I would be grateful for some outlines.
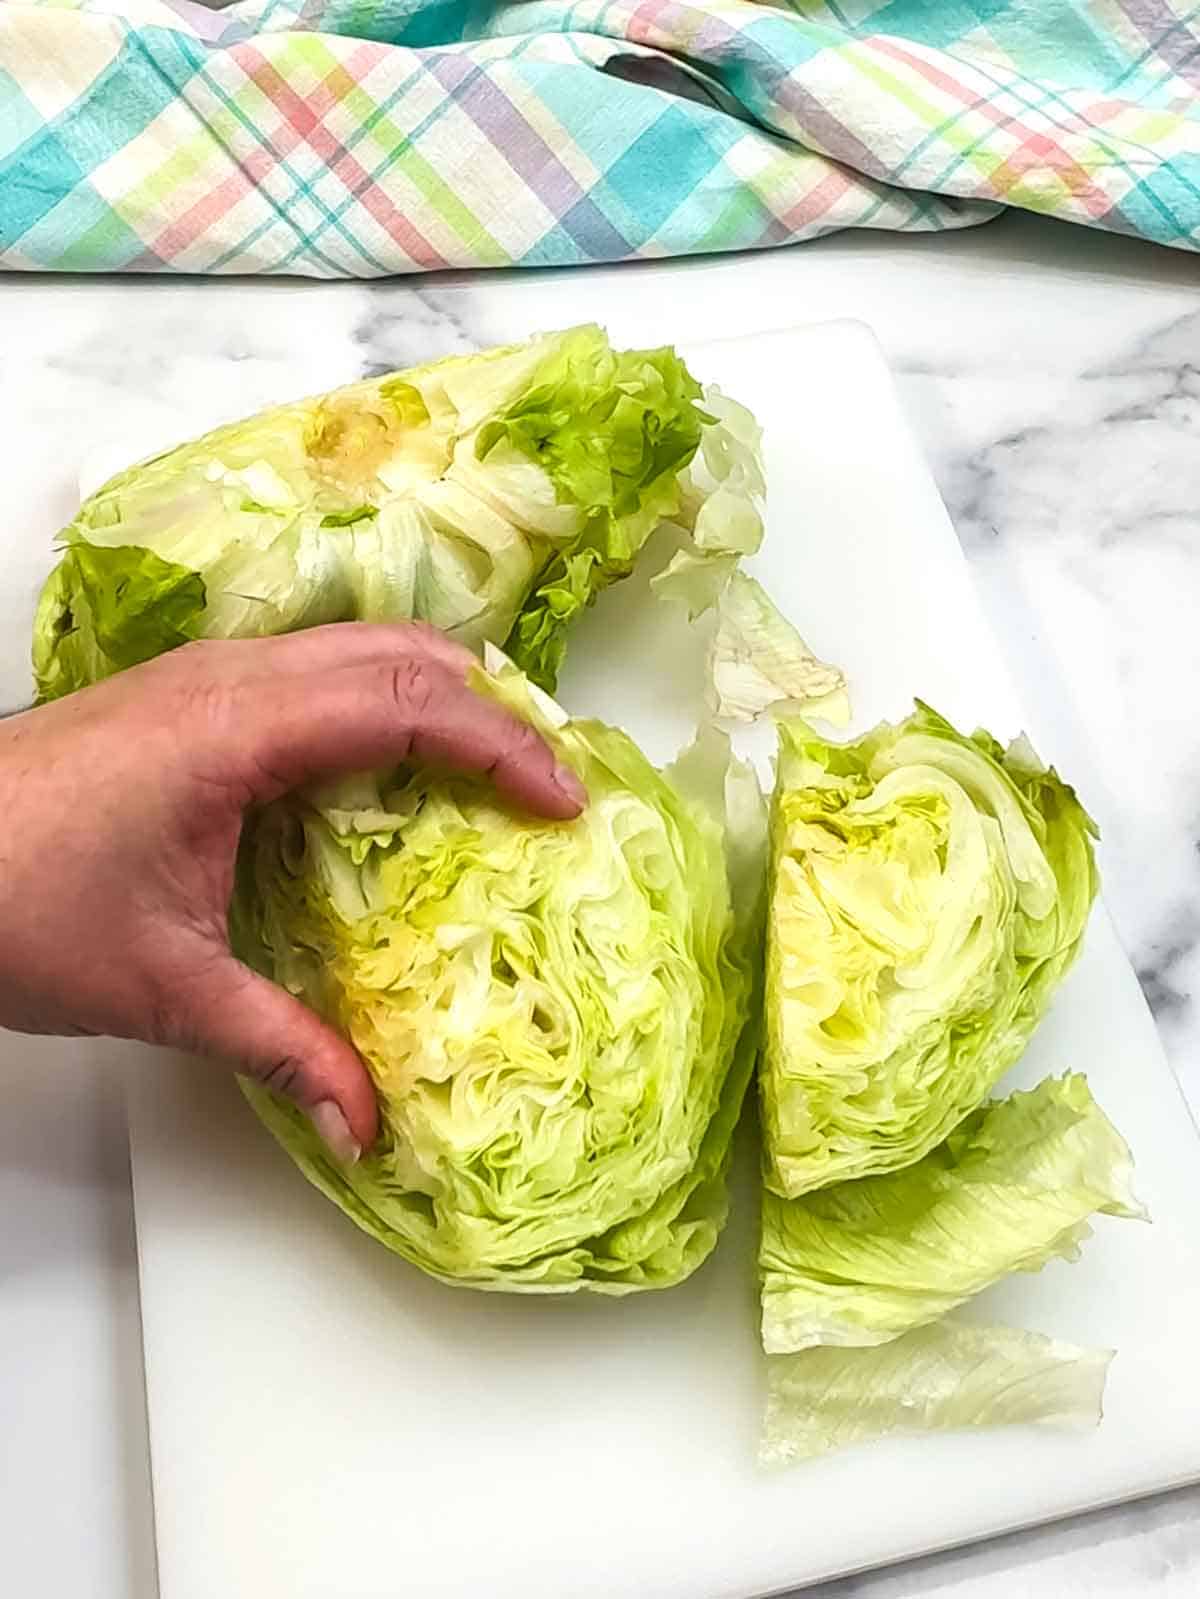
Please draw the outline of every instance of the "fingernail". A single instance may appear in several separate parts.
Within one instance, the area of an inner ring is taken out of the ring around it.
[[[554,768],[553,779],[555,784],[570,802],[583,809],[589,800],[586,788],[575,772],[565,765],[559,764]]]
[[[360,1159],[361,1147],[355,1139],[341,1110],[332,1100],[318,1102],[309,1112],[310,1118],[317,1132],[335,1159],[344,1166],[353,1165]]]

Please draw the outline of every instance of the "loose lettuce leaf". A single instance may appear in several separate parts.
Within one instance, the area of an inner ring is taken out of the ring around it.
[[[712,554],[702,551],[689,543],[681,543],[662,570],[651,579],[651,589],[659,600],[678,600],[685,606],[690,621],[694,621],[717,606],[741,558],[739,554],[727,552]]]
[[[901,1171],[842,1183],[793,1200],[764,1194],[760,1251],[763,1343],[769,1353],[795,1352],[816,1345],[866,1346],[883,1343],[934,1320],[1014,1270],[1035,1271],[1054,1258],[1074,1259],[1089,1233],[1088,1218],[1096,1212],[1125,1217],[1144,1215],[1131,1190],[1132,1160],[1127,1146],[1094,1100],[1082,1075],[1067,1075],[979,1108],[923,1160]]]
[[[1035,1423],[1064,1427],[1090,1427],[1099,1424],[1106,1375],[1113,1351],[1085,1349],[1028,1332],[945,1322],[918,1329],[875,1349],[815,1348],[796,1354],[768,1357],[768,1393],[760,1452],[761,1463],[778,1467],[886,1435]]]
[[[709,1254],[726,1215],[725,1168],[758,1043],[764,819],[721,735],[708,733],[668,774],[657,772],[626,736],[596,722],[572,722],[511,672],[481,683],[534,722],[587,785],[590,806],[574,823],[550,824],[511,814],[483,781],[404,771],[350,781],[272,806],[246,828],[232,923],[238,951],[333,1022],[360,1050],[378,1089],[383,1131],[377,1144],[349,1171],[335,1166],[300,1111],[248,1083],[250,1101],[308,1176],[364,1230],[425,1270],[449,1282],[530,1292],[627,1292],[682,1280]]]
[[[69,548],[45,587],[35,626],[34,664],[40,698],[55,698],[189,637],[254,637],[335,621],[421,619],[474,646],[503,640],[544,687],[552,685],[570,618],[604,586],[627,573],[658,522],[683,512],[683,476],[712,420],[685,365],[669,350],[615,353],[600,330],[590,326],[355,384],[221,427],[116,476],[87,500],[60,540]],[[141,586],[99,612],[108,591],[91,570],[112,562],[116,550],[139,567]],[[699,517],[704,498],[688,486]]]
[[[760,549],[764,531],[762,514],[765,486],[762,468],[762,431],[752,414],[714,385],[704,391],[704,404],[710,418],[701,435],[700,450],[680,479],[681,499],[673,520],[687,535],[687,543],[677,551],[668,565],[652,579],[652,588],[660,598],[682,600],[693,619],[715,605],[738,561]]]
[[[765,1060],[761,1078],[768,1186],[789,1198],[836,1181],[896,1170],[923,1158],[975,1107],[1021,1054],[1061,978],[1078,955],[1097,880],[1092,844],[1096,829],[1072,791],[1021,742],[1006,751],[984,732],[967,738],[926,706],[905,721],[839,746],[800,722],[782,724],[772,823]]]
[[[738,721],[752,721],[768,709],[801,712],[844,726],[850,715],[844,674],[818,660],[757,581],[739,572],[739,561],[760,549],[764,533],[762,507],[765,491],[761,455],[762,432],[751,413],[714,387],[705,391],[704,402],[713,419],[702,433],[700,451],[681,479],[682,501],[674,519],[686,535],[664,568],[650,582],[659,599],[681,601],[693,621],[715,607],[716,623],[708,651],[708,701],[714,715]]]
[[[704,404],[711,419],[702,431],[700,450],[680,478],[681,498],[672,520],[681,533],[680,544],[665,567],[651,579],[651,589],[659,599],[682,602],[693,621],[717,604],[740,560],[760,549],[764,531],[762,511],[765,492],[761,453],[762,433],[752,414],[713,385],[704,392]]]
[[[843,727],[849,720],[849,702],[843,672],[816,659],[792,624],[783,616],[756,580],[737,570],[731,574],[718,601],[716,627],[710,651],[709,672],[712,691],[712,708],[717,715],[744,722],[752,721],[769,708],[803,714]]]

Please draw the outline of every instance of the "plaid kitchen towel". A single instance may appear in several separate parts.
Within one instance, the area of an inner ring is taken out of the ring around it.
[[[181,0],[0,0],[0,267],[372,276],[434,268],[566,264],[782,245],[848,226],[930,231],[982,222],[1008,204],[1181,247],[1200,248],[1200,3],[1168,0],[574,0],[242,0],[220,12]]]

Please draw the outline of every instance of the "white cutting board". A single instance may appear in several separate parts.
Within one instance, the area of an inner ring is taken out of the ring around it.
[[[131,1083],[133,1158],[162,1599],[615,1599],[744,1599],[1200,1477],[1200,1146],[1136,983],[1103,911],[1096,912],[1084,956],[1017,1076],[1024,1083],[1065,1067],[1081,1069],[1133,1147],[1154,1226],[1101,1220],[1080,1265],[1057,1264],[983,1296],[977,1312],[1087,1344],[1116,1345],[1104,1425],[1094,1434],[1023,1430],[879,1443],[774,1476],[755,1467],[762,1375],[755,1334],[752,1150],[744,1149],[736,1216],[714,1259],[682,1289],[620,1301],[505,1299],[439,1287],[368,1240],[306,1184],[251,1117],[231,1082],[202,1067],[152,1062]],[[957,720],[1008,736],[1024,725],[942,504],[902,418],[880,353],[866,328],[839,324],[698,347],[687,352],[698,374],[744,399],[764,423],[771,501],[767,544],[755,567],[816,648],[848,669],[861,723],[902,714],[917,693]],[[664,623],[633,583],[610,593],[579,632],[562,695],[569,707],[626,724],[655,756],[670,756],[695,718],[703,629]]]

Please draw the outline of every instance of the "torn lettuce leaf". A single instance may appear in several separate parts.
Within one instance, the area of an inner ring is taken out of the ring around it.
[[[759,1460],[769,1466],[784,1466],[877,1438],[949,1430],[1029,1424],[1085,1428],[1099,1425],[1106,1377],[1113,1351],[1082,1348],[1030,1332],[946,1321],[918,1329],[875,1348],[813,1348],[800,1353],[767,1357],[768,1390]]]
[[[47,582],[41,606],[51,620],[52,638],[47,641],[66,678],[79,686],[115,671],[136,665],[198,637],[206,602],[205,584],[199,574],[134,545],[94,546],[80,543],[69,548]]]
[[[760,1252],[763,1344],[768,1353],[799,1351],[816,1345],[864,1346],[881,1344],[936,1319],[1012,1271],[1036,1271],[1053,1258],[1076,1259],[1092,1214],[1144,1217],[1132,1190],[1132,1158],[1124,1141],[1093,1099],[1083,1075],[1047,1079],[1035,1088],[985,1105],[966,1118],[947,1139],[917,1164],[896,1172],[838,1184],[791,1200],[764,1193]]]
[[[713,419],[702,434],[700,452],[682,479],[683,499],[675,519],[687,537],[650,584],[657,598],[681,602],[692,622],[715,608],[716,620],[707,658],[709,710],[718,717],[741,722],[754,721],[766,711],[802,713],[843,727],[850,718],[844,674],[817,659],[757,581],[739,571],[740,560],[759,551],[764,533],[762,506],[765,488],[761,462],[761,429],[750,412],[714,387],[705,391],[705,404]]]
[[[763,536],[762,506],[766,491],[762,465],[762,431],[751,412],[713,385],[705,390],[704,405],[709,419],[701,434],[700,449],[680,478],[681,500],[673,520],[687,531],[698,557],[713,559],[751,555],[759,549]],[[670,593],[675,584],[669,573],[660,573],[653,582],[660,592]]]
[[[711,555],[701,551],[689,544],[684,544],[674,552],[666,565],[651,579],[650,588],[659,600],[677,600],[685,607],[690,621],[695,621],[716,606],[741,558],[739,554],[727,552]]]
[[[831,743],[801,721],[782,723],[772,822],[765,1051],[761,1082],[767,1185],[788,1198],[846,1179],[898,1170],[923,1158],[977,1105],[1022,1053],[1060,981],[1078,954],[1098,882],[1092,844],[1096,829],[1071,789],[1021,741],[1006,750],[984,732],[967,738],[926,706],[905,720],[844,744]]]
[[[717,602],[717,624],[710,648],[709,667],[711,708],[717,716],[741,722],[754,721],[766,710],[803,715],[839,726],[847,725],[851,712],[844,673],[820,661],[754,578],[736,570],[731,573]]]

